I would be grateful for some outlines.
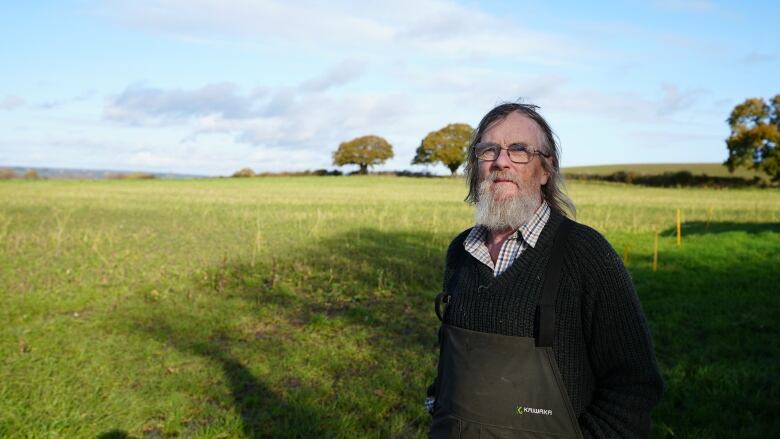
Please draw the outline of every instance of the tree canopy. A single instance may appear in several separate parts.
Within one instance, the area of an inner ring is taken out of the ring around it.
[[[365,135],[340,144],[338,148],[333,154],[333,163],[338,166],[350,164],[356,164],[360,166],[360,174],[367,174],[368,167],[384,163],[388,159],[394,157],[392,145],[383,138],[375,135]]]
[[[232,174],[232,177],[251,177],[255,176],[255,175],[254,171],[250,168],[242,168]]]
[[[780,93],[767,102],[760,98],[750,98],[735,107],[727,121],[731,129],[730,137],[726,140],[729,156],[724,164],[732,171],[739,166],[764,171],[771,177],[772,181],[780,181],[780,152],[778,148],[780,141]]]
[[[420,145],[417,149],[412,164],[427,164],[440,163],[448,167],[453,175],[465,160],[466,156],[466,151],[470,143],[473,130],[468,124],[458,123],[448,125],[436,131],[430,132],[422,141]]]

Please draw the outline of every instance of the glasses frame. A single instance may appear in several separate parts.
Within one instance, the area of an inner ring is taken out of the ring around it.
[[[540,150],[531,148],[529,145],[522,143],[514,143],[504,147],[498,144],[489,142],[480,142],[475,144],[473,148],[475,156],[479,162],[488,162],[497,160],[500,156],[502,150],[507,150],[507,156],[511,162],[518,164],[525,164],[530,163],[534,156],[539,155],[549,159],[550,154],[542,152]],[[529,157],[527,161],[519,161],[513,160],[509,152],[509,149],[516,146],[522,146]],[[498,152],[495,158],[490,160],[481,158],[478,154],[478,148],[487,146],[498,149]]]

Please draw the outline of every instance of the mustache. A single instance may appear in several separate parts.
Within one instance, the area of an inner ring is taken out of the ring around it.
[[[511,173],[507,172],[498,171],[494,171],[489,174],[483,179],[483,183],[488,182],[492,183],[498,180],[505,180],[510,181],[514,183],[520,187],[521,180]]]

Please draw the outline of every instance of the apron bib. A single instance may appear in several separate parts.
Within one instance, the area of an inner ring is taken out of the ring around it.
[[[555,322],[554,305],[561,272],[563,245],[572,222],[566,218],[560,226],[553,245],[551,258],[546,269],[542,296],[537,309],[538,338],[501,335],[468,330],[444,323],[441,304],[448,301],[448,293],[440,293],[436,299],[436,313],[442,322],[436,398],[429,438],[433,439],[448,438],[583,438],[551,348]]]

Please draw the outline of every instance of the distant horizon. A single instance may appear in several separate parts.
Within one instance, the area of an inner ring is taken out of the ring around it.
[[[12,165],[0,164],[0,170],[6,169],[19,170],[43,170],[73,172],[108,173],[146,173],[154,175],[172,175],[186,177],[206,178],[217,177],[229,177],[235,172],[245,168],[249,168],[258,173],[277,174],[312,172],[323,169],[330,171],[337,170],[347,174],[357,170],[357,166],[332,166],[323,168],[296,170],[257,171],[249,165],[236,169],[227,174],[199,174],[188,172],[176,172],[163,170],[159,171],[148,171],[140,169],[127,169],[115,168],[111,169],[78,167],[34,166]],[[615,163],[569,166],[560,167],[562,171],[580,168],[589,168],[631,166],[719,166],[725,167],[722,162],[657,162],[655,163]],[[394,169],[375,169],[369,168],[369,173],[398,172],[422,173],[426,170]],[[430,172],[433,175],[446,176],[450,175],[449,171],[437,173]],[[741,170],[746,171],[745,167],[735,170],[735,174]],[[459,168],[457,175],[462,175],[462,168]]]

